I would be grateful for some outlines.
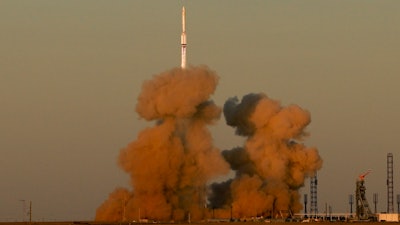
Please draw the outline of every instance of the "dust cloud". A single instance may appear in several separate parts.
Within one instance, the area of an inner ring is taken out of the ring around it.
[[[96,221],[127,221],[149,219],[163,221],[201,220],[212,217],[237,218],[245,218],[258,216],[277,217],[290,212],[299,212],[301,208],[299,189],[303,186],[306,178],[314,175],[322,166],[322,161],[316,148],[306,147],[302,142],[308,135],[305,129],[311,120],[309,112],[296,105],[283,106],[277,101],[271,99],[262,93],[245,95],[240,103],[237,97],[226,100],[223,109],[226,123],[236,129],[236,134],[246,138],[244,145],[228,150],[221,151],[213,145],[213,139],[207,127],[214,124],[220,118],[222,109],[209,99],[216,89],[219,77],[205,65],[186,69],[176,68],[157,75],[143,84],[135,111],[144,119],[153,122],[153,126],[147,128],[139,133],[137,139],[121,150],[118,161],[121,168],[129,174],[132,190],[116,188],[96,211]],[[210,184],[211,181],[226,175],[234,170],[234,177],[225,181]]]
[[[236,128],[236,134],[246,137],[245,146],[223,151],[222,154],[235,173],[235,177],[225,182],[211,184],[212,192],[210,198],[210,204],[212,208],[224,208],[231,211],[233,218],[245,218],[262,216],[271,218],[286,217],[292,213],[299,212],[302,208],[300,201],[299,189],[304,186],[304,178],[312,176],[322,167],[322,161],[316,148],[309,148],[300,142],[309,135],[304,129],[311,121],[309,112],[296,105],[291,105],[284,107],[277,101],[270,99],[264,94],[248,94],[239,102],[237,97],[227,100],[224,106],[224,114],[228,125]]]
[[[205,67],[191,67],[186,69],[176,68],[157,75],[143,84],[136,108],[137,113],[144,119],[155,122],[154,126],[141,131],[136,139],[119,153],[119,166],[130,175],[133,191],[117,188],[97,210],[96,220],[108,221],[150,219],[166,221],[174,220],[179,221],[192,219],[197,220],[204,218],[207,193],[206,185],[209,180],[228,173],[229,166],[220,154],[220,150],[215,147],[210,133],[207,127],[220,118],[221,108],[216,106],[209,98],[215,91],[219,78],[214,72]]]

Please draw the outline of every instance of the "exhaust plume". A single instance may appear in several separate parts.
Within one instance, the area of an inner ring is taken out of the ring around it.
[[[136,108],[136,112],[144,119],[155,122],[155,126],[147,128],[139,133],[137,139],[121,150],[118,161],[121,168],[130,175],[132,190],[117,188],[97,210],[96,215],[96,220],[109,221],[150,219],[166,221],[173,220],[181,221],[190,218],[194,220],[204,218],[206,201],[206,184],[209,180],[225,174],[229,171],[229,166],[222,157],[219,150],[213,146],[211,135],[206,126],[211,125],[220,117],[221,109],[208,99],[215,91],[218,81],[218,76],[212,71],[206,67],[190,67],[184,69],[176,68],[157,75],[143,84]]]
[[[289,212],[299,212],[301,208],[299,189],[304,186],[304,179],[311,176],[322,167],[322,161],[316,148],[307,147],[300,142],[309,134],[304,130],[311,120],[309,112],[296,105],[283,106],[277,101],[270,99],[264,94],[249,94],[243,97],[240,103],[237,97],[226,100],[223,110],[227,124],[235,128],[237,134],[247,138],[243,147],[238,147],[220,152],[213,144],[211,135],[206,126],[211,125],[220,117],[221,109],[209,100],[216,88],[218,81],[218,76],[206,67],[191,67],[183,69],[176,68],[157,75],[143,84],[136,108],[141,118],[154,122],[154,126],[145,129],[139,133],[137,139],[121,150],[118,161],[121,168],[130,175],[132,190],[117,188],[110,194],[108,199],[96,210],[96,221],[122,221],[148,219],[167,221],[199,220],[210,217],[210,212],[204,208],[207,204],[211,207],[213,217],[229,217],[242,218],[258,216],[272,217],[287,216]],[[207,192],[207,182],[228,172],[230,167],[235,173],[235,177],[224,182],[210,184],[211,190]]]
[[[212,190],[209,200],[212,207],[224,208],[232,211],[234,217],[241,218],[259,216],[275,217],[290,212],[299,212],[302,207],[298,190],[303,186],[305,178],[311,176],[322,167],[322,161],[316,148],[310,148],[300,143],[308,134],[303,130],[310,122],[310,114],[296,105],[291,105],[284,107],[277,101],[270,99],[264,94],[249,94],[243,97],[241,102],[235,97],[227,100],[224,106],[224,112],[226,123],[236,129],[236,134],[247,137],[244,147],[238,147],[231,150],[226,150],[221,153],[236,173],[235,178],[222,183],[215,183],[211,186]]]

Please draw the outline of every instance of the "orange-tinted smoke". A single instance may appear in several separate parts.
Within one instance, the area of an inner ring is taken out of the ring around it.
[[[219,151],[213,144],[211,135],[206,126],[211,124],[220,117],[221,109],[208,99],[214,92],[218,82],[218,76],[206,67],[191,67],[186,69],[177,68],[157,75],[143,84],[136,108],[137,113],[143,118],[149,121],[154,121],[155,125],[147,128],[140,132],[137,139],[120,151],[119,160],[120,167],[130,175],[132,188],[128,195],[124,191],[124,199],[128,199],[124,205],[124,216],[126,220],[141,219],[150,219],[166,221],[173,220],[178,221],[187,220],[190,215],[191,220],[201,219],[205,216],[206,194],[206,185],[209,180],[228,172],[229,166],[224,160]],[[117,189],[103,204],[97,211],[96,220],[109,221],[121,220],[121,205],[113,201],[121,190]]]
[[[232,207],[233,214],[236,218],[259,216],[268,216],[275,217],[283,212],[298,212],[302,207],[299,201],[300,197],[298,190],[304,185],[305,178],[311,176],[322,167],[322,161],[316,148],[308,148],[300,142],[308,135],[305,131],[306,126],[310,123],[310,114],[296,105],[291,105],[284,107],[277,101],[271,99],[262,94],[249,94],[243,97],[241,102],[236,98],[229,99],[224,106],[224,113],[228,125],[236,128],[236,134],[248,137],[243,148],[238,147],[231,150],[223,151],[223,155],[236,173],[236,177],[232,180],[219,184],[213,184],[213,193],[210,198],[211,205],[226,208]],[[221,187],[227,187],[224,193]]]

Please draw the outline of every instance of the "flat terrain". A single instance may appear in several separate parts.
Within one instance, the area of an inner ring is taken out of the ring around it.
[[[313,222],[309,223],[287,222],[273,222],[269,223],[259,222],[231,222],[233,223],[225,222],[206,222],[200,223],[195,222],[191,223],[161,223],[159,224],[172,225],[176,224],[179,225],[220,225],[224,224],[229,225],[249,225],[274,224],[301,225],[309,224],[312,225],[339,225],[343,224],[360,225],[385,225],[383,224],[393,225],[400,224],[399,222],[392,222],[388,223],[380,222]],[[128,225],[132,225],[139,224],[141,223],[121,223],[117,222],[113,223],[93,222],[32,222],[32,225]],[[30,222],[0,222],[0,225],[30,225]],[[147,224],[142,222],[141,225]]]

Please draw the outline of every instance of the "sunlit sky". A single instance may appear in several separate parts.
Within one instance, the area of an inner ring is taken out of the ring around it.
[[[207,65],[221,77],[213,99],[220,107],[230,97],[262,92],[286,105],[296,104],[311,112],[312,121],[307,130],[311,135],[304,141],[308,145],[317,147],[324,161],[323,167],[318,173],[318,208],[323,213],[327,204],[335,212],[349,212],[348,195],[354,193],[356,177],[370,168],[373,172],[366,177],[367,197],[373,209],[372,194],[379,193],[378,211],[386,211],[386,155],[391,151],[394,156],[394,195],[400,194],[400,149],[397,143],[400,124],[400,0],[340,0],[332,1],[310,0],[275,1],[267,0],[175,0],[119,0],[115,1],[97,0],[58,0],[0,0],[0,150],[1,154],[0,163],[0,221],[22,221],[31,200],[33,220],[89,220],[94,218],[96,209],[117,186],[129,187],[129,178],[116,164],[119,150],[135,139],[138,132],[153,124],[139,118],[134,109],[142,83],[156,74],[180,65],[181,6],[185,5],[187,10],[188,62],[192,65]],[[216,146],[221,149],[228,149],[243,144],[243,139],[235,137],[233,129],[225,124],[222,116],[217,124],[211,128]],[[301,192],[309,194],[309,179]]]

